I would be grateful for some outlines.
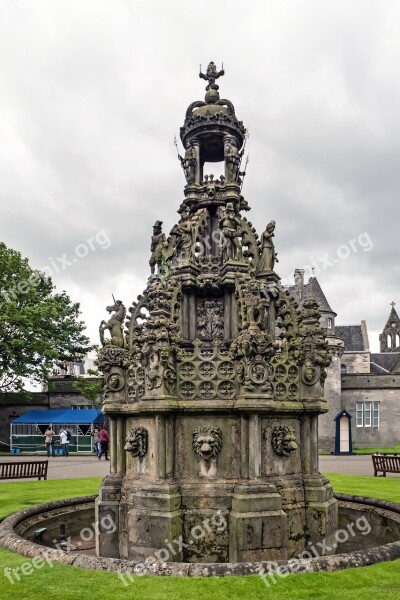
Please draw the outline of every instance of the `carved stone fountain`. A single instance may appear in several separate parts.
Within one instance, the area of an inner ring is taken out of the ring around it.
[[[224,74],[211,63],[203,77],[208,83],[204,101],[195,101],[188,107],[180,136],[186,153],[179,157],[186,180],[179,221],[167,237],[162,231],[162,222],[156,221],[151,242],[150,275],[147,287],[130,308],[125,331],[118,316],[126,312],[120,300],[107,309],[114,314],[108,323],[102,322],[103,348],[98,362],[105,376],[104,411],[108,418],[111,442],[111,473],[103,480],[96,506],[98,523],[111,514],[117,526],[115,532],[100,529],[97,539],[97,555],[143,561],[179,538],[181,542],[167,560],[190,562],[234,562],[285,559],[296,556],[309,546],[325,538],[329,544],[337,526],[337,505],[329,481],[318,472],[318,415],[328,410],[323,395],[325,369],[329,362],[328,347],[319,323],[318,304],[308,299],[300,308],[288,292],[283,289],[275,272],[274,221],[269,222],[260,239],[250,221],[242,213],[250,209],[240,192],[245,171],[241,169],[246,130],[230,101],[220,98],[215,79]],[[223,532],[209,527],[200,540],[193,537],[193,528],[218,513],[228,523]],[[203,174],[205,163],[224,162],[226,172],[218,178]],[[111,340],[104,340],[104,330],[110,329]]]

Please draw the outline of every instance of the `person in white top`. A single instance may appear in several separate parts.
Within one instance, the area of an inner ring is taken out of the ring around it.
[[[63,426],[60,430],[60,444],[62,448],[64,456],[68,456],[69,452],[68,450],[69,442],[67,432],[65,428],[65,426]]]

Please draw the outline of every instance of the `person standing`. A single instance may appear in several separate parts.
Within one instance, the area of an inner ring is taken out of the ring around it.
[[[47,452],[47,457],[50,457],[50,452],[52,455],[52,457],[55,457],[54,438],[54,432],[52,428],[52,425],[50,424],[45,432],[45,441]]]
[[[101,457],[104,453],[105,457],[105,460],[108,461],[108,453],[109,439],[109,435],[107,429],[103,426],[100,431],[99,435],[100,451],[98,455],[98,459],[101,460]]]
[[[68,435],[65,426],[62,426],[60,432],[60,444],[62,448],[64,456],[68,457],[69,453],[69,444]]]
[[[93,449],[96,454],[97,458],[99,455],[100,451],[99,432],[100,434],[98,427],[95,427],[92,434],[93,440]]]

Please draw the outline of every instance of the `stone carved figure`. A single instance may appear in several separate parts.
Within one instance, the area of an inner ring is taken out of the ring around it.
[[[321,385],[323,385],[326,377],[326,369],[332,360],[329,354],[329,345],[320,326],[320,315],[318,303],[314,298],[304,300],[301,312],[301,324],[300,328],[301,342],[301,351],[299,363],[305,367],[302,379],[305,384],[311,385],[315,382],[311,377],[311,372],[307,369],[319,367]]]
[[[222,432],[219,427],[209,426],[199,426],[193,433],[193,440],[192,445],[195,452],[198,455],[206,461],[216,458],[220,452],[222,447]]]
[[[273,271],[275,262],[279,262],[277,258],[277,252],[276,254],[273,240],[275,227],[275,222],[273,219],[266,227],[266,228],[262,235],[262,244],[259,262],[258,265],[258,272],[268,272]]]
[[[148,448],[148,430],[143,427],[133,427],[130,431],[126,438],[126,442],[124,448],[124,450],[131,453],[133,458],[142,458],[146,455]]]
[[[153,234],[151,240],[151,256],[149,262],[151,269],[152,276],[155,272],[156,266],[160,273],[163,256],[162,255],[162,250],[166,243],[165,234],[162,233],[162,221],[156,221],[153,227]]]
[[[146,382],[149,390],[152,390],[160,387],[162,383],[162,379],[160,369],[160,362],[159,357],[157,352],[152,352],[148,357],[148,370],[146,378]]]
[[[294,430],[291,426],[278,426],[274,428],[272,435],[272,445],[274,453],[279,456],[283,456],[287,457],[298,448],[298,446]]]
[[[203,74],[200,67],[199,77],[207,81],[208,83],[206,89],[207,92],[211,89],[218,89],[218,87],[215,83],[216,79],[225,74],[223,67],[220,71],[217,71],[216,66],[212,60],[208,65],[207,69],[205,74]]]
[[[315,368],[311,366],[305,365],[304,372],[303,370],[302,380],[304,384],[308,385],[312,385],[316,383],[318,379],[318,373]]]
[[[182,209],[181,216],[179,223],[175,225],[171,231],[171,236],[175,236],[175,243],[176,253],[180,262],[185,263],[189,261],[192,252],[193,244],[193,230],[191,221],[189,217],[189,211],[186,209]]]
[[[99,332],[101,344],[104,346],[108,343],[123,348],[124,346],[123,325],[126,314],[126,309],[121,300],[116,300],[114,304],[106,307],[107,312],[112,313],[114,310],[114,313],[108,321],[102,320],[99,327]],[[111,338],[110,340],[105,340],[104,334],[107,329],[109,331]]]
[[[224,146],[224,156],[226,169],[225,172],[225,177],[227,182],[237,182],[239,177],[239,173],[240,165],[242,154],[237,147],[237,143],[234,137],[228,136],[225,141]]]
[[[245,287],[244,296],[246,311],[246,319],[244,324],[252,326],[256,325],[261,329],[265,328],[265,323],[268,312],[270,302],[268,294],[261,293],[257,282],[251,282]]]
[[[124,386],[124,381],[122,377],[118,374],[117,373],[113,373],[108,376],[108,377],[106,381],[107,388],[115,392],[121,390]]]
[[[219,221],[219,227],[224,235],[222,252],[223,260],[235,260],[240,261],[242,258],[242,248],[240,238],[242,234],[242,228],[240,219],[236,216],[234,208],[232,203],[227,203],[222,216]]]
[[[185,156],[183,157],[178,154],[178,157],[181,163],[187,183],[187,184],[191,184],[195,183],[195,177],[197,160],[195,146],[189,145],[185,152]]]
[[[250,372],[250,378],[254,383],[259,385],[263,384],[267,381],[268,375],[268,369],[267,365],[264,361],[256,361],[250,365],[249,374]]]
[[[200,303],[197,312],[198,319],[197,322],[197,335],[198,339],[204,342],[211,342],[217,339],[222,340],[224,332],[223,307],[221,300],[205,300]]]

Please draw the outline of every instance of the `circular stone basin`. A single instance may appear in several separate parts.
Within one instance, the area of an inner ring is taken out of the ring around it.
[[[274,574],[284,576],[289,573],[328,571],[364,566],[400,558],[400,505],[383,500],[340,494],[334,494],[339,501],[339,527],[335,536],[337,543],[336,554],[326,555],[327,549],[322,542],[314,546],[310,544],[300,557],[278,562],[267,561],[236,563],[200,563],[156,562],[143,564],[129,560],[96,556],[95,495],[62,500],[32,507],[11,515],[0,524],[0,546],[29,557],[39,557],[47,561],[73,565],[78,567],[111,571],[133,575],[210,576],[243,575],[258,574],[265,578],[269,576],[274,581]]]

